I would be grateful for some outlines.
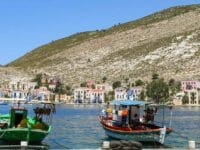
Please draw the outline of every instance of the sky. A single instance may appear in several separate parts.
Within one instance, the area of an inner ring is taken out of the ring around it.
[[[22,56],[28,52],[42,45],[50,42],[54,40],[62,38],[78,32],[94,30],[100,29],[104,29],[112,26],[115,24],[122,23],[134,20],[145,16],[150,14],[173,6],[193,4],[198,4],[200,1],[198,0],[128,0],[1,0],[0,3],[0,64],[4,65]]]

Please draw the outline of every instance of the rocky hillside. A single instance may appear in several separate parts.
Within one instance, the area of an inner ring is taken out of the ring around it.
[[[23,81],[27,81],[32,79],[32,76],[26,73],[27,72],[22,72],[21,70],[11,67],[1,67],[0,65],[0,84],[4,83],[11,80],[14,80],[21,81],[19,80]]]
[[[118,80],[122,80],[126,78],[131,78],[133,79],[140,78],[148,80],[153,72],[157,72],[162,76],[166,78],[184,79],[189,78],[200,79],[200,5],[192,5],[188,6],[174,7],[153,14],[132,22],[115,25],[109,29],[98,31],[100,30],[80,33],[61,39],[52,42],[37,48],[11,63],[7,65],[11,67],[16,67],[33,74],[42,72],[59,75],[64,78],[67,83],[78,83],[90,79],[102,79],[105,75],[110,81]]]

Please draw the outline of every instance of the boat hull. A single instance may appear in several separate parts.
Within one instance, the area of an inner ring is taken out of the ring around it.
[[[106,135],[112,138],[122,140],[126,140],[141,141],[159,141],[160,131],[150,132],[125,132],[113,131],[109,129],[104,127],[104,128]]]
[[[125,127],[117,127],[113,126],[109,123],[106,123],[106,121],[102,120],[101,117],[99,119],[102,126],[105,131],[106,135],[110,136],[109,137],[121,140],[126,140],[143,141],[154,141],[159,142],[160,138],[161,128],[155,129],[137,130],[132,130],[131,128]],[[169,128],[168,128],[166,130],[166,136],[173,130]]]
[[[30,132],[28,128],[12,128],[10,129],[4,129],[0,130],[0,139],[3,140],[11,142],[15,142],[26,141],[33,143],[39,143],[48,135],[49,131],[45,131],[37,129],[31,129]]]

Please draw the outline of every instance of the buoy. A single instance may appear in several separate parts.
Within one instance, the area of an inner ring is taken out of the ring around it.
[[[110,142],[108,141],[104,141],[102,147],[104,149],[109,149],[110,147]]]
[[[27,147],[28,145],[27,141],[21,141],[20,145],[23,147]]]
[[[196,147],[195,141],[188,141],[189,149],[195,149]]]

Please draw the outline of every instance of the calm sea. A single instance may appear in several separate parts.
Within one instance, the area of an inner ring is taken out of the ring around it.
[[[66,149],[97,149],[101,147],[102,142],[108,140],[112,140],[107,137],[104,132],[98,121],[98,115],[101,111],[101,107],[92,105],[57,105],[56,107],[57,111],[53,118],[52,123],[52,132],[48,135],[44,141],[44,143],[47,143],[51,149],[65,148]],[[173,128],[176,133],[171,133],[165,140],[165,145],[174,148],[187,148],[188,144],[188,140],[194,140],[200,142],[200,107],[174,107],[172,110],[173,116],[171,124]],[[0,114],[7,113],[9,109],[9,105],[5,106],[1,105],[0,108]],[[169,125],[170,112],[167,108],[165,114],[165,123]],[[33,115],[32,109],[36,106],[34,105],[27,105],[27,107],[30,111],[30,115]],[[162,109],[161,112],[157,117],[158,117],[157,121],[161,122],[162,118]],[[187,136],[190,139],[186,139]],[[200,145],[196,146],[200,147]]]

